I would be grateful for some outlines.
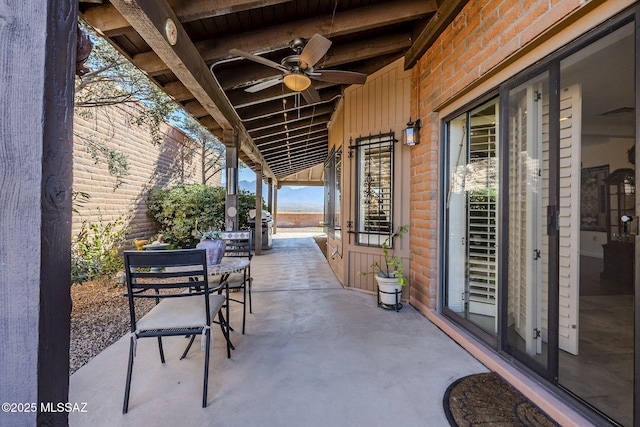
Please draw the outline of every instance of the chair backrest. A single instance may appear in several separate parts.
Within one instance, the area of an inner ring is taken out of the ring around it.
[[[206,251],[202,249],[186,249],[183,250],[129,251],[124,251],[124,262],[131,321],[132,332],[135,332],[136,316],[136,299],[154,298],[157,305],[162,298],[175,298],[198,295],[204,295],[205,303],[207,324],[210,324],[209,307],[209,288],[206,259]]]
[[[252,256],[251,251],[252,242],[251,239],[251,231],[247,230],[237,230],[235,231],[225,231],[220,233],[220,238],[226,243],[225,256],[244,257],[248,258],[250,260]]]

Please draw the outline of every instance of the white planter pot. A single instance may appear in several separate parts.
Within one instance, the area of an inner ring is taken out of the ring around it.
[[[380,302],[386,305],[393,306],[400,302],[402,287],[398,285],[398,278],[394,277],[386,277],[379,274],[375,276],[378,283]],[[397,294],[397,301],[396,298],[396,292]]]

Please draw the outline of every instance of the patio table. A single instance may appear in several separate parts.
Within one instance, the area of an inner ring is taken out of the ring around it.
[[[214,276],[220,276],[219,284],[223,283],[231,273],[242,271],[250,265],[250,260],[243,258],[223,257],[219,264],[212,265],[208,265],[207,268],[208,275],[210,279]],[[176,271],[180,271],[180,267],[171,267],[171,270]],[[212,290],[218,290],[218,286],[211,286]]]
[[[208,276],[220,276],[220,283],[227,279],[230,274],[236,272],[242,271],[250,265],[250,260],[243,258],[227,257],[223,257],[220,264],[210,265],[207,266]]]
[[[250,260],[243,258],[227,257],[223,257],[219,264],[211,265],[207,265],[207,272],[210,280],[212,276],[220,276],[218,285],[210,286],[210,290],[211,292],[215,291],[222,292],[221,285],[226,281],[230,274],[242,271],[250,266]],[[229,323],[228,305],[229,295],[229,290],[226,286],[226,296],[227,311],[226,322]],[[194,337],[193,336],[185,351],[183,357],[188,351],[191,346]],[[235,348],[231,342],[229,337],[225,337],[228,341],[230,349],[235,350]],[[176,271],[180,271],[180,267],[171,267],[171,270]],[[233,330],[230,326],[228,330]]]

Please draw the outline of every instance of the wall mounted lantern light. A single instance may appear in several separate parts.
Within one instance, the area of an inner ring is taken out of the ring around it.
[[[410,119],[404,132],[404,144],[408,146],[413,146],[418,144],[419,142],[420,118],[414,122]]]

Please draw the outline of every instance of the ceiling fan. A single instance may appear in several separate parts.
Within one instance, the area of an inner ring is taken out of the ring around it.
[[[252,93],[283,83],[290,89],[297,92],[301,92],[308,104],[320,102],[321,99],[316,89],[311,86],[311,80],[348,84],[364,84],[367,78],[366,74],[351,71],[333,70],[315,70],[314,66],[324,57],[333,42],[316,33],[310,40],[296,38],[290,42],[289,47],[296,53],[282,59],[280,64],[265,58],[237,49],[230,49],[230,54],[240,56],[258,63],[277,69],[283,73],[281,77],[265,81],[249,87],[245,91]]]

